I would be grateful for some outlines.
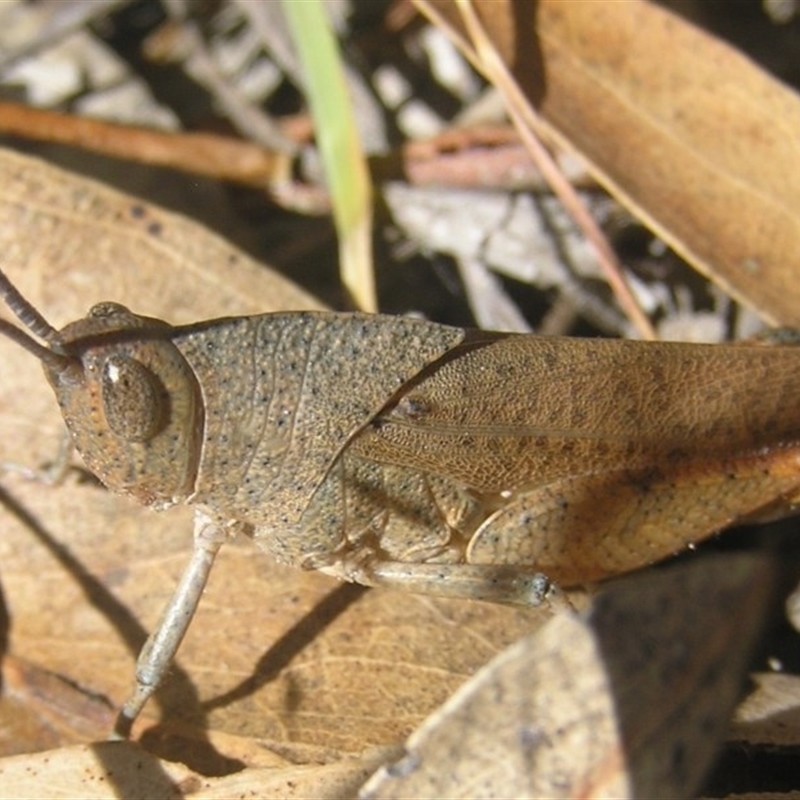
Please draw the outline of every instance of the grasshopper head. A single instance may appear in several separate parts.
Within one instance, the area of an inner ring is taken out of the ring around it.
[[[0,290],[19,319],[48,346],[44,346],[3,320],[0,329],[40,358],[76,447],[89,467],[112,491],[131,495],[143,504],[164,507],[186,498],[192,491],[199,460],[203,421],[201,394],[193,371],[171,340],[172,327],[159,320],[138,316],[119,304],[105,303],[93,307],[85,318],[56,331],[19,294],[0,271]]]

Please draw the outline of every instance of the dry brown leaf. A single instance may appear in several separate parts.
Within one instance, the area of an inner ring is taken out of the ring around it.
[[[775,574],[768,561],[747,555],[698,560],[620,581],[600,594],[586,619],[563,614],[507,650],[465,685],[409,739],[403,760],[379,771],[364,789],[363,798],[435,797],[440,798],[497,797],[693,797],[712,761],[739,693],[754,645],[761,632]]]
[[[324,576],[278,567],[246,541],[223,548],[203,601],[171,675],[137,730],[146,749],[178,759],[204,774],[221,774],[247,767],[275,766],[275,751],[286,764],[325,763],[402,739],[470,674],[529,629],[541,615],[482,604],[419,598],[342,586]],[[15,475],[3,476],[0,515],[0,581],[10,623],[9,651],[13,657],[4,661],[7,691],[0,702],[0,741],[5,753],[20,753],[102,738],[131,687],[135,655],[153,625],[189,555],[192,529],[190,509],[178,508],[161,514],[141,509],[72,473],[61,487],[50,488]],[[37,161],[0,150],[0,265],[55,326],[84,315],[89,305],[105,298],[127,303],[133,310],[180,322],[221,315],[312,305],[315,301],[193,223]],[[0,458],[36,467],[54,458],[64,428],[51,393],[34,359],[4,339],[0,343]],[[28,789],[33,795],[57,779],[41,766]],[[149,728],[159,710],[166,724]]]
[[[586,157],[599,180],[690,262],[772,323],[800,326],[800,287],[792,257],[800,248],[800,186],[797,130],[800,126],[800,101],[795,93],[768,75],[733,48],[653,3],[636,0],[606,3],[563,2],[552,0],[530,3],[507,0],[473,0],[498,49],[535,106],[560,137]],[[430,3],[459,29],[461,24],[452,1]]]
[[[376,749],[359,759],[345,759],[334,764],[293,767],[279,766],[255,768],[218,778],[209,778],[193,772],[184,766],[160,760],[132,742],[104,742],[92,745],[78,745],[55,751],[0,759],[0,798],[51,800],[80,797],[86,799],[115,797],[144,797],[153,800],[185,798],[189,800],[222,800],[233,797],[258,797],[267,800],[287,800],[312,797],[318,800],[352,797],[368,774],[387,757],[386,749]]]
[[[136,744],[128,742],[107,742],[94,745],[81,745],[45,753],[5,758],[0,761],[0,798],[16,798],[109,798],[115,790],[118,797],[177,798],[192,795],[192,789],[202,785],[202,781],[183,765],[165,763],[144,751]]]

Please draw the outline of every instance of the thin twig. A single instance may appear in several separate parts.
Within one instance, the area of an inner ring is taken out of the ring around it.
[[[18,104],[0,102],[0,132],[32,139],[76,146],[107,155],[180,170],[266,189],[273,185],[282,185],[291,179],[291,156],[234,138],[209,134],[164,132],[32,108]]]

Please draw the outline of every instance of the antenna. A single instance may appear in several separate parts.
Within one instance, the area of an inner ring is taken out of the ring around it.
[[[60,335],[16,288],[0,269],[0,294],[10,309],[28,330],[46,343],[47,347],[38,342],[29,335],[6,320],[0,319],[0,332],[17,343],[41,361],[57,370],[62,370],[75,363],[76,359],[61,352]]]

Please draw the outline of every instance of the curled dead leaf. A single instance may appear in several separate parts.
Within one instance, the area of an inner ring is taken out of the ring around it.
[[[360,797],[375,800],[388,798],[549,797],[693,797],[712,762],[736,702],[772,596],[773,568],[768,560],[749,555],[730,555],[691,562],[621,580],[601,593],[586,616],[561,615],[502,653],[455,693],[409,740],[402,760],[380,770],[365,786]]]

